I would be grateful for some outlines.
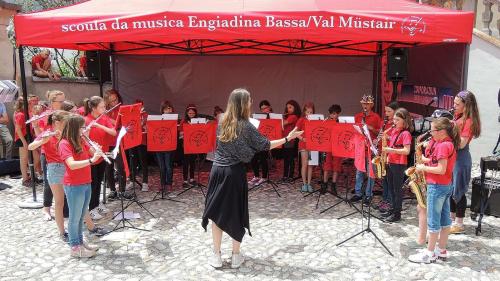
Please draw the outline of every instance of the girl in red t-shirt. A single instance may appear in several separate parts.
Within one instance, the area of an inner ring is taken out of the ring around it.
[[[195,161],[198,154],[183,154],[183,184],[185,188],[190,184],[194,184],[195,182],[194,178],[195,166]],[[179,134],[180,138],[184,138],[183,126],[186,124],[190,124],[192,118],[197,118],[198,114],[197,108],[194,104],[190,104],[186,107],[184,119],[181,122],[179,128]],[[188,181],[189,178],[189,183]]]
[[[68,242],[68,235],[64,229],[64,219],[63,215],[64,201],[64,193],[62,180],[65,170],[64,164],[59,155],[57,144],[64,126],[64,119],[70,114],[69,112],[57,110],[48,118],[48,125],[44,131],[40,133],[34,141],[28,145],[28,150],[34,150],[41,146],[44,150],[44,154],[47,162],[47,181],[53,195],[55,203],[55,218],[61,240]]]
[[[156,160],[157,160],[160,171],[160,178],[161,190],[169,192],[173,191],[173,168],[174,170],[173,164],[174,160],[175,150],[170,151],[159,151],[155,153]],[[172,104],[168,101],[164,101],[161,105],[160,110],[161,114],[174,114],[174,108]]]
[[[422,158],[423,164],[417,164],[415,169],[419,172],[424,172],[427,185],[427,224],[429,236],[427,249],[418,252],[417,254],[409,256],[410,262],[423,263],[430,263],[435,262],[438,258],[442,259],[446,259],[448,255],[446,249],[451,224],[450,211],[450,199],[453,190],[452,179],[452,173],[454,168],[457,155],[456,150],[460,144],[460,138],[458,128],[448,119],[444,117],[434,119],[431,123],[431,131],[432,139],[426,147],[425,154]]]
[[[314,190],[311,185],[313,166],[308,165],[310,151],[306,150],[306,143],[305,145],[306,139],[302,136],[298,136],[299,141],[298,148],[300,156],[301,169],[301,173],[303,184],[300,192],[313,192]],[[304,131],[305,127],[305,122],[307,121],[308,115],[315,113],[315,108],[313,102],[309,102],[304,105],[301,118],[297,121],[295,129],[296,127],[298,131]]]
[[[22,177],[22,185],[27,187],[31,186],[31,180],[36,180],[30,178],[28,174],[28,148],[27,137],[26,118],[24,112],[24,99],[20,96],[16,101],[14,107],[14,115],[15,141],[15,146],[19,148],[20,166]]]
[[[336,182],[339,174],[342,170],[342,157],[334,157],[331,152],[326,153],[325,161],[323,165],[323,180],[321,192],[323,194],[325,194],[327,190],[329,177],[329,173],[332,172],[332,180],[331,191],[333,194],[337,194],[336,186]],[[338,118],[342,110],[339,104],[332,104],[329,109],[329,115],[327,120],[333,120],[334,122],[338,122]]]
[[[413,129],[411,117],[408,111],[402,107],[396,110],[393,119],[394,129],[390,128],[385,131],[386,134],[391,129],[388,146],[382,148],[383,151],[387,153],[387,158],[386,163],[388,163],[387,176],[386,175],[390,195],[392,208],[382,213],[382,217],[386,217],[385,222],[396,222],[401,220],[402,199],[403,191],[402,187],[404,182],[405,173],[404,172],[407,167],[407,157],[409,154],[412,141],[412,137],[410,133]]]
[[[66,194],[69,210],[68,233],[71,250],[70,255],[73,257],[91,257],[95,255],[96,248],[90,246],[85,243],[83,239],[83,235],[84,219],[87,212],[91,195],[91,165],[100,159],[102,153],[94,153],[92,156],[88,146],[82,140],[81,134],[83,133],[85,122],[84,118],[79,115],[73,114],[68,116],[62,132],[62,136],[58,144],[59,154],[65,166],[65,172],[63,178],[64,193]]]
[[[293,180],[293,176],[295,167],[295,158],[297,154],[297,140],[293,140],[284,144],[282,149],[283,155],[284,168],[282,182],[288,182]],[[286,104],[285,111],[283,117],[283,126],[284,128],[283,135],[288,135],[295,127],[297,122],[301,115],[301,110],[299,104],[294,100],[289,100]]]
[[[385,112],[384,120],[382,121],[380,126],[382,131],[386,131],[388,136],[390,136],[393,126],[393,118],[396,111],[399,107],[398,103],[394,101],[388,104],[384,108],[384,114]],[[386,211],[393,208],[390,203],[391,201],[389,189],[389,184],[387,181],[387,176],[382,179],[383,192],[382,201],[378,202],[380,203],[374,207],[380,211]],[[381,148],[381,142],[383,141],[379,140],[378,144]],[[380,135],[376,137],[381,137]]]
[[[107,115],[103,115],[106,110],[104,99],[98,96],[92,96],[86,101],[85,108],[85,124],[86,128],[89,128],[89,138],[101,146],[103,152],[109,152],[109,147],[108,138],[116,136],[117,133],[111,120]],[[108,210],[103,205],[99,206],[99,202],[101,187],[105,172],[106,166],[106,162],[101,159],[91,166],[91,174],[92,178],[91,189],[91,197],[89,207],[91,219],[97,220],[103,218],[102,214],[107,213]],[[95,121],[98,117],[99,119]]]
[[[451,234],[464,233],[465,229],[463,222],[467,205],[467,200],[465,195],[468,189],[471,178],[472,161],[469,149],[469,144],[473,138],[479,137],[481,132],[481,123],[479,115],[479,111],[475,96],[471,91],[463,91],[458,93],[454,100],[454,107],[455,111],[454,122],[460,133],[460,146],[458,147],[456,164],[453,173],[453,183],[454,189],[451,202],[451,216],[453,223],[450,232]]]

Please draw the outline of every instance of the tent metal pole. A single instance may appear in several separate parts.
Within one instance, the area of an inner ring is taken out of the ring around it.
[[[469,65],[469,60],[470,44],[465,44],[464,58],[463,62],[462,75],[462,81],[461,86],[463,87],[459,90],[466,90],[467,88],[468,71]]]
[[[27,200],[23,202],[19,202],[17,206],[21,208],[32,209],[42,208],[42,203],[37,201],[36,190],[36,183],[35,178],[36,176],[34,168],[33,159],[33,152],[29,150],[28,153],[28,165],[30,170],[31,176],[32,198]],[[26,80],[24,60],[24,49],[21,44],[18,49],[19,54],[19,58],[21,77],[22,91],[24,102],[24,113],[27,120],[29,116],[28,97],[28,93]],[[27,124],[27,141],[29,144],[32,140],[31,131],[31,124]]]
[[[381,90],[382,80],[381,82],[382,74],[381,76],[382,70],[382,57],[383,51],[382,44],[381,42],[377,42],[377,49],[376,56],[374,56],[373,74],[372,93],[374,93],[375,97],[375,111],[382,115],[383,113],[383,106]]]

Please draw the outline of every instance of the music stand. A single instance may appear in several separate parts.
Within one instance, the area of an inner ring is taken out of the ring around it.
[[[350,173],[343,173],[344,181],[344,188],[345,194],[344,192],[344,197],[342,197],[337,194],[330,193],[333,195],[339,199],[341,199],[340,200],[327,208],[319,212],[322,214],[335,207],[342,203],[345,203],[352,207],[353,207],[357,208],[349,201],[348,196],[348,190],[350,179]],[[356,213],[358,211],[354,211],[354,212],[349,214],[348,216],[349,216]]]
[[[361,234],[367,233],[371,233],[376,239],[384,248],[391,256],[395,256],[392,253],[381,240],[371,228],[371,203],[368,204],[368,211],[367,226],[357,233],[346,239],[336,244],[337,247],[356,237]],[[368,154],[370,151],[370,146],[371,142],[370,137],[365,134],[365,130],[362,130],[363,134],[365,138],[365,164],[367,169],[366,173],[368,178],[370,173],[369,168],[369,162]],[[363,183],[362,190],[361,212],[362,216],[361,221],[362,227],[364,227],[364,217],[365,219],[364,203],[366,196],[365,192],[367,187],[368,183],[365,186]]]
[[[277,189],[278,185],[277,183],[270,179],[270,174],[268,171],[268,176],[266,180],[258,185],[255,185],[248,189],[249,192],[255,189],[257,189],[261,187],[265,184],[271,185],[273,189],[277,195],[278,197],[282,197],[281,196]],[[269,151],[268,153],[270,154]]]
[[[204,197],[206,197],[205,193],[203,189],[203,188],[207,188],[207,186],[203,184],[200,183],[200,178],[202,161],[204,162],[206,158],[206,153],[205,156],[201,156],[202,154],[199,155],[195,155],[196,159],[195,158],[195,163],[197,174],[197,180],[194,184],[190,184],[190,186],[186,189],[177,194],[177,196],[179,196],[185,193],[194,188],[199,188]],[[199,159],[203,157],[203,161]]]

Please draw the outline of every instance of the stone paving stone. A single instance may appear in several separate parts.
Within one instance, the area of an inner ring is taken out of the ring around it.
[[[130,210],[140,213],[141,219],[131,221],[133,225],[150,229],[148,233],[129,229],[100,238],[86,235],[90,242],[101,246],[97,256],[89,260],[69,258],[69,249],[58,237],[55,223],[43,221],[40,210],[24,210],[17,207],[17,202],[30,196],[32,192],[20,185],[20,181],[5,177],[0,180],[13,187],[0,192],[2,207],[0,235],[0,280],[110,280],[125,281],[148,280],[376,280],[500,280],[500,219],[485,216],[482,236],[474,236],[475,223],[468,216],[465,221],[467,228],[466,235],[450,236],[449,249],[451,256],[448,261],[429,265],[417,265],[407,261],[408,256],[415,252],[414,241],[417,231],[416,206],[411,200],[404,202],[403,222],[396,224],[385,224],[375,219],[371,219],[371,227],[393,253],[392,258],[369,232],[355,238],[340,246],[335,244],[362,230],[361,217],[358,213],[338,221],[339,216],[353,212],[350,207],[343,203],[321,215],[319,211],[338,201],[330,195],[321,197],[319,208],[315,209],[317,194],[304,199],[297,185],[283,185],[278,187],[282,197],[278,198],[272,189],[264,188],[251,192],[249,202],[252,237],[245,235],[241,249],[246,256],[245,264],[239,269],[230,269],[231,243],[227,234],[223,236],[222,255],[224,264],[221,270],[212,269],[207,263],[212,243],[210,229],[206,233],[201,227],[201,218],[205,199],[197,189],[175,198],[184,202],[158,201],[144,204],[157,218],[152,217],[134,203]],[[111,229],[116,223],[109,216],[97,223]],[[145,201],[152,199],[154,192],[138,192],[140,200]],[[107,207],[113,211],[119,211],[119,202],[108,202]],[[38,196],[42,197],[42,190],[37,188]]]

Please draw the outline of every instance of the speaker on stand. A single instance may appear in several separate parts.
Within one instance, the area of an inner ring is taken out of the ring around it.
[[[402,81],[407,79],[408,75],[408,48],[389,48],[387,58],[387,80],[392,82],[393,86],[393,91],[391,99],[392,101],[396,100],[398,92],[397,93],[398,87],[398,83]]]

